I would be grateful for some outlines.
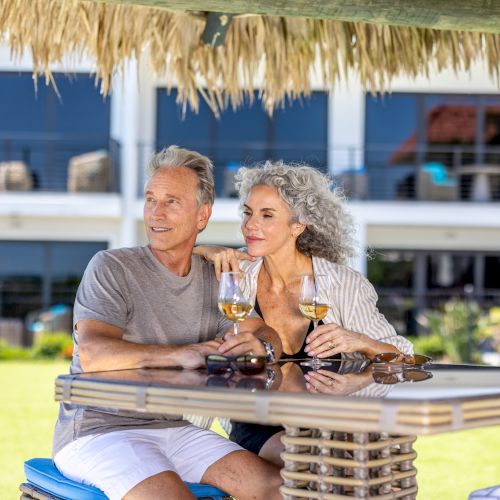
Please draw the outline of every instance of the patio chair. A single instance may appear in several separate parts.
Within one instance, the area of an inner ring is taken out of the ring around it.
[[[24,469],[27,481],[26,483],[22,483],[19,488],[21,492],[20,500],[107,500],[108,497],[100,490],[94,487],[73,481],[67,478],[61,474],[49,458],[34,458],[24,462]],[[194,496],[199,499],[214,500],[230,500],[230,496],[218,489],[210,485],[194,483],[186,483],[186,484]]]
[[[68,185],[67,187],[69,192],[108,192],[110,185],[110,164],[108,152],[104,150],[100,150],[76,156],[70,159],[68,169]]]
[[[478,490],[476,490],[469,494],[468,500],[500,500],[500,485],[490,487]]]
[[[26,164],[21,161],[13,161],[9,162],[0,162],[0,191],[31,191],[33,184],[33,178]]]
[[[419,199],[429,201],[454,201],[458,199],[458,194],[459,188],[457,179],[450,177],[444,164],[437,163],[426,163],[417,171],[417,191]]]

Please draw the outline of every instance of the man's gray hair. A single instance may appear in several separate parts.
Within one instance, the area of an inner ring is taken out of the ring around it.
[[[159,168],[164,168],[185,167],[193,170],[198,175],[198,183],[197,202],[199,206],[206,204],[213,205],[215,197],[215,185],[213,173],[213,164],[209,158],[199,153],[185,149],[172,145],[153,155],[146,168],[147,182]]]
[[[296,244],[298,250],[305,255],[320,257],[335,263],[346,264],[354,254],[353,234],[355,230],[351,216],[345,210],[343,205],[344,197],[340,191],[332,188],[332,179],[312,167],[300,164],[286,164],[282,161],[273,162],[268,161],[261,165],[251,168],[240,168],[236,175],[236,183],[241,203],[245,202],[252,188],[259,185],[273,186],[292,211],[292,222],[302,223],[307,227],[298,238]]]

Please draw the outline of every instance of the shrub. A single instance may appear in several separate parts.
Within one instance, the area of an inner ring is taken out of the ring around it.
[[[9,346],[5,340],[0,340],[0,360],[15,360],[26,359],[31,357],[31,353],[29,349],[26,349],[21,347],[13,346]]]
[[[45,332],[36,338],[32,351],[32,356],[35,358],[57,358],[55,357],[71,358],[73,350],[73,343],[71,335],[63,332],[50,332],[52,333]]]
[[[481,361],[478,349],[478,345],[484,337],[478,329],[478,325],[480,316],[480,310],[476,303],[468,303],[457,299],[453,299],[445,303],[443,310],[435,310],[427,311],[424,316],[420,321],[428,330],[433,338],[435,336],[440,338],[446,356],[450,362],[457,363],[467,361],[468,355],[470,355],[470,361],[475,362]]]
[[[438,334],[432,334],[428,336],[424,336],[413,339],[414,351],[415,353],[422,354],[430,356],[435,360],[443,357],[446,353],[445,346],[442,339]]]

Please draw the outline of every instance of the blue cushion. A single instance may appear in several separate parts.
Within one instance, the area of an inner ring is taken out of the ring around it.
[[[50,458],[34,458],[25,462],[24,467],[26,477],[29,482],[41,489],[65,500],[107,500],[106,496],[102,491],[97,488],[80,483],[69,479],[62,475],[55,466]],[[218,489],[209,485],[194,483],[185,483],[189,488],[195,497],[207,497],[220,498],[228,495]]]
[[[62,475],[55,466],[50,458],[34,458],[25,462],[24,467],[26,477],[28,481],[36,486],[65,500],[107,500],[107,496],[100,490],[94,487],[79,483],[69,479]]]
[[[453,186],[457,185],[457,180],[452,178],[448,177],[448,172],[446,168],[442,163],[435,162],[431,162],[423,165],[423,170],[431,175],[432,180],[434,184],[440,185]]]

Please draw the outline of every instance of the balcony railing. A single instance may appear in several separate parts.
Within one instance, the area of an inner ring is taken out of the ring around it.
[[[120,145],[114,140],[104,141],[98,138],[88,137],[54,136],[23,134],[0,135],[0,191],[35,192],[119,192],[119,161]]]
[[[451,201],[480,202],[500,201],[500,146],[485,146],[478,148],[474,146],[454,145],[396,147],[388,145],[379,145],[366,148],[346,147],[327,148],[325,143],[303,143],[275,142],[271,145],[265,142],[221,142],[213,143],[194,141],[180,145],[207,155],[214,161],[217,196],[226,197],[235,196],[234,183],[234,174],[241,165],[247,166],[269,159],[274,160],[283,159],[287,162],[306,163],[333,174],[338,187],[342,187],[349,198],[354,200],[415,201]],[[141,172],[156,147],[142,144],[140,148]],[[144,178],[141,174],[139,185],[139,194],[143,190]]]

